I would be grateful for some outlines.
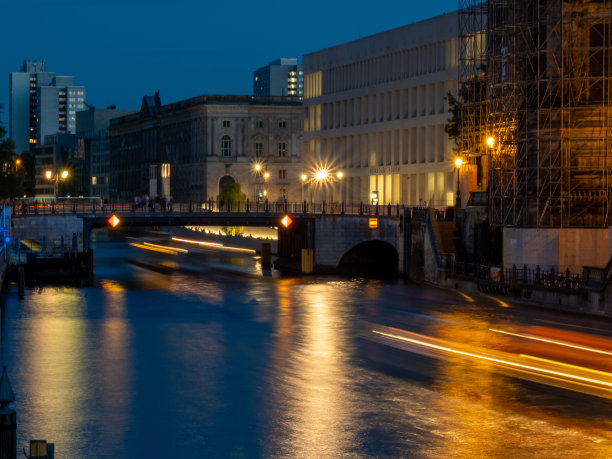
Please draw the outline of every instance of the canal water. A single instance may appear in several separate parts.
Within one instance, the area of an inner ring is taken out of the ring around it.
[[[90,287],[45,286],[27,290],[24,300],[17,299],[17,286],[10,286],[5,296],[2,320],[2,360],[7,366],[16,396],[19,450],[35,438],[55,443],[56,458],[299,457],[541,457],[602,458],[612,456],[612,407],[606,400],[514,379],[461,361],[443,362],[385,346],[367,338],[368,323],[411,324],[423,331],[422,321],[435,320],[437,337],[459,322],[473,328],[496,323],[552,322],[607,334],[605,323],[501,306],[491,300],[465,298],[455,293],[409,286],[402,282],[326,277],[294,278],[261,274],[256,257],[247,253],[210,251],[193,260],[153,258],[137,247],[99,237],[96,245],[95,283]]]

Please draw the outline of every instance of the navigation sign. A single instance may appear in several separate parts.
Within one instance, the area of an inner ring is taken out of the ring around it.
[[[289,215],[285,215],[281,222],[287,229],[293,222],[293,220]]]
[[[113,214],[107,221],[108,222],[110,226],[115,227],[120,223],[120,219]]]

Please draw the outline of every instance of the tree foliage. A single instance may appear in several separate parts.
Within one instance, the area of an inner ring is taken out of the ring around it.
[[[448,91],[445,98],[447,102],[449,107],[448,112],[450,116],[446,123],[444,127],[445,133],[453,140],[456,147],[457,147],[459,143],[460,131],[460,118],[461,114],[462,102],[457,98],[449,91]]]
[[[234,183],[224,185],[221,189],[217,200],[220,205],[222,202],[225,207],[229,203],[231,203],[232,208],[236,209],[240,208],[238,206],[242,207],[246,201],[246,196],[241,190],[241,185],[236,182],[232,182]]]
[[[13,140],[6,137],[7,132],[4,126],[0,123],[0,199],[9,199],[18,197],[23,195],[23,181],[24,177],[23,168],[16,164],[17,155],[15,153],[15,144]],[[1,112],[2,106],[0,106]]]

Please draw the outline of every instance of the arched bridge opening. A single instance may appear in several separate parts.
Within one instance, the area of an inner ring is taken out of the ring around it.
[[[379,240],[365,241],[355,246],[345,253],[339,262],[338,269],[341,274],[362,276],[373,278],[380,278],[384,279],[397,277],[398,271],[399,256],[395,247],[387,242]]]

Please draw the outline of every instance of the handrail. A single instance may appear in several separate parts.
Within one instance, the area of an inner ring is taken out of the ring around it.
[[[16,218],[44,215],[92,214],[129,213],[133,214],[146,213],[163,214],[225,212],[235,213],[240,212],[257,214],[284,213],[315,215],[357,215],[399,218],[400,212],[400,205],[377,206],[360,203],[333,202],[329,203],[324,201],[320,203],[292,202],[280,201],[274,202],[264,201],[252,202],[248,200],[241,202],[219,202],[211,200],[200,202],[182,202],[178,203],[161,201],[137,202],[104,202],[97,199],[79,199],[41,200],[22,199],[13,201],[12,216]]]

